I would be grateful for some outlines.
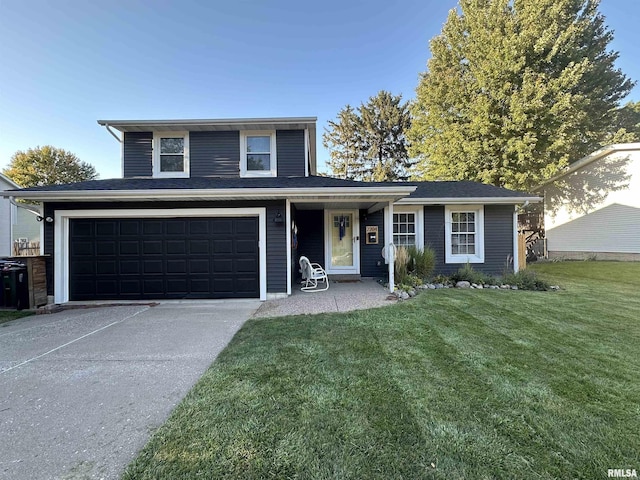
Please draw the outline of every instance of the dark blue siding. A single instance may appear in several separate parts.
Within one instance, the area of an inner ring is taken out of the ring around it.
[[[506,269],[513,270],[513,264],[508,260],[513,258],[513,221],[514,205],[486,205],[484,211],[485,224],[484,228],[485,232],[485,255],[484,272],[496,275],[502,275]]]
[[[381,254],[383,248],[385,244],[384,233],[384,210],[380,210],[374,213],[367,214],[365,209],[360,212],[360,264],[361,276],[366,277],[386,277],[388,274],[388,266],[385,262]],[[379,244],[366,244],[366,226],[378,226],[379,240]]]
[[[239,177],[240,147],[239,131],[211,131],[209,132],[190,132],[189,138],[190,160],[190,177],[209,176],[234,177]]]
[[[300,256],[307,256],[311,262],[319,263],[324,266],[325,259],[324,236],[324,210],[298,210],[296,216],[296,222],[298,229],[298,246],[297,255],[295,260],[296,266]]]
[[[436,264],[435,265],[435,274],[449,274],[457,270],[460,265],[445,265],[445,246],[444,242],[445,234],[445,219],[444,206],[426,206],[424,209],[424,236],[425,246],[433,249],[435,253]]]
[[[267,255],[267,293],[282,293],[287,291],[287,264],[286,231],[287,227],[286,222],[278,223],[273,222],[278,211],[285,219],[285,202],[283,201],[268,206],[266,215]]]
[[[507,266],[507,257],[513,255],[513,205],[485,205],[484,210],[484,238],[485,260],[483,264],[471,264],[474,269],[492,275],[501,275]],[[445,214],[443,206],[428,206],[424,208],[425,245],[430,246],[436,253],[436,264],[435,273],[449,275],[457,271],[464,264],[445,264]]]
[[[153,132],[124,132],[123,165],[123,175],[125,178],[147,176],[152,176],[152,172]]]
[[[305,151],[304,130],[278,130],[276,134],[277,164],[277,176],[305,176]]]

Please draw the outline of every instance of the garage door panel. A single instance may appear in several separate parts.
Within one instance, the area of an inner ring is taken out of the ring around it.
[[[233,253],[233,243],[232,239],[224,239],[220,240],[213,240],[213,254],[229,254]]]
[[[140,222],[136,220],[132,219],[133,220],[113,220],[118,223],[119,227],[119,232],[120,236],[136,236],[140,235]]]
[[[166,253],[169,255],[184,255],[187,251],[186,240],[170,240],[166,242]]]
[[[120,260],[119,265],[119,271],[121,275],[129,275],[140,274],[141,270],[141,261],[137,260]]]
[[[116,222],[112,221],[101,221],[96,223],[96,236],[113,236],[116,232],[117,226]]]
[[[187,267],[187,259],[180,259],[178,260],[166,260],[166,274],[188,274]]]
[[[69,284],[71,300],[113,299],[212,298],[242,298],[259,296],[258,218],[254,217],[224,218],[145,219],[70,219],[70,277]]]
[[[164,273],[164,268],[163,270],[164,263],[160,258],[155,260],[144,260],[143,265],[143,274],[160,274]]]
[[[76,256],[87,256],[94,257],[94,250],[95,244],[90,241],[76,241],[71,244],[70,248],[71,252],[70,251],[71,255]]]
[[[96,275],[117,275],[116,261],[114,260],[100,260],[96,262]]]
[[[162,254],[162,250],[163,242],[160,240],[143,240],[143,254],[146,255]]]
[[[143,223],[143,235],[163,235],[163,220],[145,220]]]
[[[131,240],[127,241],[118,241],[119,249],[119,254],[123,256],[129,255],[134,256],[138,256],[140,253],[140,246],[139,241],[135,240]]]
[[[236,253],[241,254],[247,254],[245,253],[253,254],[257,254],[257,241],[250,239],[238,239],[235,243]]]
[[[116,243],[113,241],[98,241],[96,244],[96,256],[111,255],[115,255],[116,251]]]

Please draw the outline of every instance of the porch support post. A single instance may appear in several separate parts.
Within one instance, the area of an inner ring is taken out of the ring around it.
[[[513,271],[517,273],[519,270],[519,246],[518,223],[518,211],[517,206],[515,206],[513,216]]]
[[[395,290],[394,268],[395,258],[395,249],[393,245],[393,201],[389,201],[388,205],[385,209],[385,246],[386,258],[388,266],[388,273],[389,281],[388,288],[392,294]]]
[[[292,232],[291,213],[291,203],[289,199],[286,199],[285,216],[286,242],[287,262],[286,261],[287,269],[287,294],[291,296],[292,290],[292,240],[291,236]]]

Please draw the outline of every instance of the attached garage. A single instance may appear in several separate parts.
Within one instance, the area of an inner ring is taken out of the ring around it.
[[[208,298],[259,298],[258,226],[257,217],[238,218],[221,218],[95,219],[70,219],[69,290],[70,300],[155,299]]]
[[[170,211],[173,215],[167,216],[168,211],[157,210],[139,211],[59,211],[56,223],[58,244],[65,254],[57,257],[63,273],[56,285],[62,288],[55,293],[62,301],[184,299],[259,298],[265,297],[264,253],[260,241],[264,226],[264,209],[209,209],[210,217],[200,210]]]

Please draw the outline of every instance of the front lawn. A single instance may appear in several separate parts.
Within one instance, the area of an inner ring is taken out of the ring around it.
[[[139,479],[217,478],[260,479],[268,478],[335,479],[607,478],[608,468],[640,468],[640,296],[638,286],[640,264],[577,262],[538,265],[534,268],[565,289],[559,292],[540,292],[446,289],[429,291],[405,303],[379,309],[349,313],[253,320],[248,322],[129,467],[124,478]]]

